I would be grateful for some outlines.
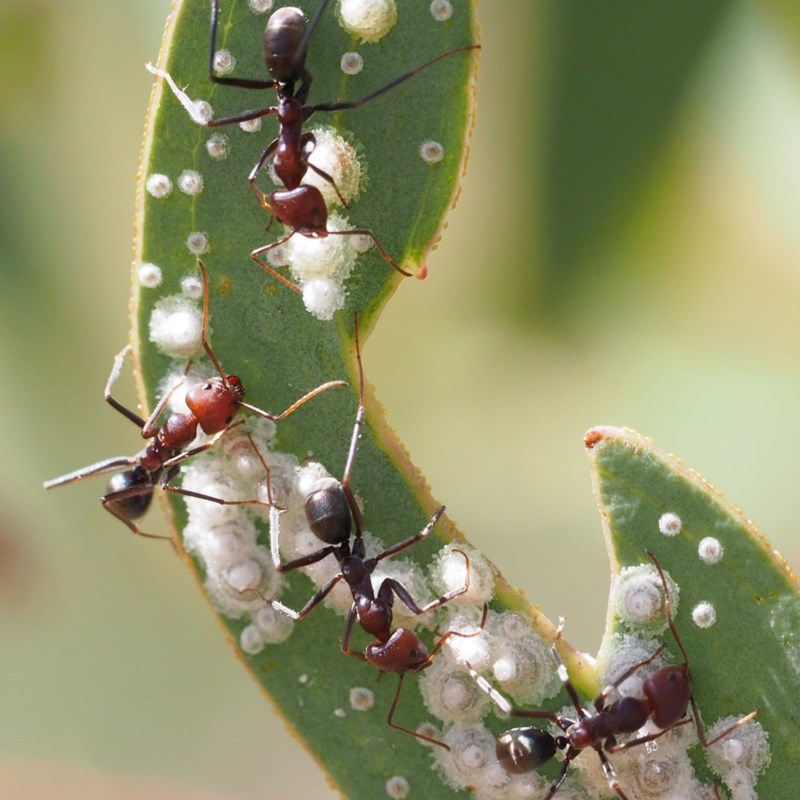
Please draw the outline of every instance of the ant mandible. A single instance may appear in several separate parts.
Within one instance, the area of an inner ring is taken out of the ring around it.
[[[127,526],[135,534],[149,538],[170,539],[142,531],[135,522],[144,515],[150,506],[154,490],[158,486],[164,490],[221,504],[248,504],[262,502],[254,500],[231,501],[191,491],[171,485],[182,462],[212,447],[232,425],[237,412],[243,409],[276,422],[282,420],[310,400],[328,389],[346,385],[345,381],[332,381],[322,384],[303,396],[278,415],[271,414],[244,401],[245,389],[238,376],[226,374],[208,342],[209,300],[208,276],[204,264],[198,260],[203,286],[203,313],[201,335],[203,348],[220,374],[189,387],[185,400],[189,413],[172,412],[161,425],[157,424],[173,393],[186,377],[164,395],[146,420],[114,398],[111,393],[121,371],[124,360],[130,350],[129,344],[116,357],[104,391],[105,400],[116,410],[140,428],[143,438],[153,440],[138,454],[107,459],[45,482],[44,489],[50,489],[128,467],[111,478],[101,502],[104,508]],[[212,439],[194,447],[189,447],[196,437],[198,427]]]
[[[653,553],[645,551],[658,571],[664,594],[664,611],[669,628],[684,658],[683,664],[662,667],[643,681],[644,698],[625,696],[606,705],[609,695],[636,672],[650,663],[666,648],[663,644],[649,657],[633,665],[598,694],[594,701],[595,713],[589,712],[582,704],[557,651],[557,645],[565,622],[561,619],[551,651],[560,677],[577,713],[577,719],[569,719],[551,711],[516,708],[483,677],[470,667],[470,675],[501,711],[511,716],[549,720],[563,731],[564,735],[555,737],[548,731],[532,727],[511,728],[498,738],[496,748],[497,759],[508,772],[522,774],[536,770],[551,760],[559,749],[565,751],[563,766],[559,774],[542,800],[551,800],[565,780],[570,763],[587,748],[593,748],[597,753],[609,787],[621,800],[629,800],[620,786],[614,769],[606,754],[613,753],[653,741],[676,727],[693,722],[702,746],[707,748],[728,736],[734,729],[752,720],[758,713],[758,708],[735,722],[712,739],[707,739],[693,693],[687,653],[673,621],[669,589],[663,569]],[[659,728],[657,732],[618,742],[618,734],[634,734],[649,721]],[[693,715],[687,716],[690,705]]]
[[[346,582],[352,594],[352,603],[345,625],[341,643],[342,652],[374,666],[382,672],[396,673],[399,677],[397,689],[387,717],[388,726],[449,750],[444,742],[396,724],[393,720],[406,674],[423,670],[430,666],[437,653],[451,636],[469,637],[478,634],[450,630],[440,635],[431,651],[414,632],[406,628],[392,630],[394,598],[398,599],[415,615],[425,614],[464,594],[469,588],[469,558],[463,551],[457,550],[466,560],[466,577],[464,586],[450,591],[420,607],[403,584],[395,578],[384,578],[376,592],[370,578],[379,562],[408,549],[427,538],[444,511],[441,505],[420,532],[385,549],[374,557],[366,558],[361,511],[350,484],[352,470],[365,413],[364,394],[364,378],[358,333],[358,319],[355,315],[355,347],[360,380],[359,404],[342,479],[322,478],[305,498],[305,512],[309,529],[326,545],[319,550],[282,564],[279,553],[277,510],[271,513],[271,546],[273,562],[277,571],[286,572],[314,564],[333,554],[340,568],[297,612],[276,600],[268,600],[273,607],[296,620],[302,619],[321,603],[342,580]],[[363,651],[350,649],[350,637],[356,623],[374,639]],[[485,622],[487,611],[485,606],[480,629]]]
[[[447,51],[401,75],[358,100],[306,105],[313,78],[305,67],[309,40],[330,0],[323,0],[312,21],[307,26],[301,9],[290,7],[279,8],[269,17],[263,37],[264,60],[271,79],[250,79],[217,75],[214,68],[219,12],[219,0],[212,0],[209,57],[209,80],[216,84],[248,89],[276,89],[278,105],[249,110],[214,120],[207,120],[199,114],[192,100],[177,85],[169,74],[148,64],[150,72],[165,79],[176,97],[195,123],[210,128],[251,121],[270,115],[278,117],[279,135],[265,148],[248,176],[248,184],[262,207],[290,230],[288,234],[251,252],[250,258],[272,276],[296,292],[302,293],[297,286],[258,257],[285,243],[296,233],[312,238],[324,238],[330,235],[365,236],[370,238],[387,264],[405,276],[411,276],[389,254],[370,229],[329,230],[327,226],[328,210],[324,197],[316,186],[302,183],[309,167],[333,187],[344,207],[349,207],[331,175],[308,161],[316,143],[314,134],[303,131],[303,126],[315,111],[332,112],[357,108],[376,98],[441,60],[461,51],[479,49],[480,45],[463,45]],[[270,159],[284,188],[266,194],[256,184],[256,179]]]

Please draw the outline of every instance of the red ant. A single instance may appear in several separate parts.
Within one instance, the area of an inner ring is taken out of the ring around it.
[[[285,243],[296,233],[312,238],[324,238],[330,235],[365,236],[370,238],[388,265],[405,276],[412,275],[396,263],[369,229],[329,230],[327,226],[328,208],[321,192],[316,186],[302,183],[309,168],[332,185],[344,207],[348,207],[332,176],[308,162],[316,144],[314,134],[303,131],[303,126],[315,111],[332,112],[357,108],[388,91],[444,58],[462,51],[478,49],[481,45],[465,45],[452,49],[401,75],[358,100],[307,105],[312,78],[305,65],[309,40],[330,0],[324,0],[308,26],[300,9],[292,7],[279,8],[269,17],[263,37],[264,60],[271,79],[254,79],[218,76],[214,69],[220,0],[212,0],[209,58],[209,79],[212,83],[248,89],[276,89],[278,105],[249,110],[214,120],[207,120],[199,115],[193,103],[168,74],[148,65],[150,71],[166,80],[175,95],[196,123],[209,128],[250,121],[270,115],[276,116],[279,124],[278,136],[265,148],[248,176],[248,184],[262,207],[291,231],[270,244],[254,249],[249,256],[267,272],[294,291],[301,293],[298,287],[258,257]],[[269,159],[273,160],[276,174],[285,187],[265,194],[255,183]]]
[[[364,379],[358,335],[358,324],[356,315],[355,342],[360,384],[359,404],[342,480],[323,478],[305,499],[305,512],[309,528],[325,545],[320,550],[281,564],[278,547],[277,510],[271,520],[271,543],[274,566],[278,572],[286,572],[314,564],[332,554],[338,562],[339,569],[297,612],[276,600],[268,600],[272,606],[296,620],[303,619],[328,596],[343,579],[350,588],[353,600],[345,625],[341,643],[342,652],[373,665],[382,672],[393,672],[399,675],[398,686],[386,720],[391,727],[449,750],[444,742],[393,723],[393,719],[406,674],[426,669],[450,636],[470,637],[476,634],[450,630],[441,635],[431,651],[413,631],[403,627],[392,630],[394,598],[398,598],[414,615],[422,615],[443,605],[469,590],[469,559],[463,551],[457,550],[466,560],[466,579],[463,587],[453,590],[422,606],[418,605],[404,585],[394,578],[384,578],[376,592],[370,578],[379,562],[406,550],[427,538],[444,511],[441,505],[420,532],[384,550],[374,557],[367,558],[363,536],[363,517],[350,484],[352,470],[364,417]],[[362,651],[350,649],[350,639],[355,623],[375,639]],[[488,610],[485,606],[482,627]]]
[[[564,736],[554,736],[548,731],[532,727],[512,728],[501,735],[496,742],[496,754],[499,762],[509,772],[521,774],[536,770],[551,760],[559,749],[565,751],[563,766],[558,776],[542,800],[551,800],[565,780],[570,762],[588,748],[593,748],[597,753],[610,789],[622,800],[629,799],[620,787],[615,770],[605,754],[617,752],[655,740],[674,728],[693,721],[701,744],[707,748],[728,736],[734,729],[753,719],[758,713],[758,708],[738,720],[712,739],[707,739],[693,693],[687,654],[673,621],[669,588],[662,568],[652,551],[645,551],[658,571],[664,592],[664,610],[669,628],[684,658],[683,664],[662,667],[643,681],[644,698],[625,696],[606,705],[609,695],[633,674],[650,663],[666,648],[664,644],[649,657],[635,664],[600,692],[594,700],[595,714],[590,713],[582,704],[557,651],[557,644],[563,628],[564,620],[559,625],[551,651],[561,679],[578,715],[577,719],[569,719],[549,710],[530,710],[515,707],[486,680],[470,667],[469,672],[482,690],[487,693],[498,708],[508,715],[549,720],[563,731]],[[640,730],[649,721],[661,730],[621,742],[617,741],[617,734],[633,734]],[[689,705],[693,711],[691,717],[687,716]]]
[[[190,413],[171,413],[161,425],[156,424],[171,396],[183,380],[164,395],[146,420],[113,398],[111,392],[119,376],[124,360],[130,349],[129,344],[116,357],[104,391],[105,400],[116,410],[139,427],[144,438],[153,440],[135,456],[110,458],[82,468],[44,483],[44,488],[49,489],[79,481],[89,477],[129,467],[111,478],[101,502],[104,508],[140,536],[163,539],[170,538],[143,532],[134,521],[145,514],[150,505],[155,487],[180,494],[222,504],[245,504],[259,502],[254,500],[232,501],[190,491],[171,485],[182,462],[210,448],[230,428],[238,411],[243,409],[276,422],[285,418],[318,394],[335,387],[347,385],[344,381],[330,381],[317,387],[296,401],[280,414],[274,415],[244,402],[245,390],[240,378],[225,373],[208,342],[209,300],[208,278],[204,264],[198,260],[203,286],[202,345],[220,375],[193,385],[187,392],[185,401]],[[210,440],[194,447],[189,447],[196,437],[198,426],[204,434],[212,436]]]

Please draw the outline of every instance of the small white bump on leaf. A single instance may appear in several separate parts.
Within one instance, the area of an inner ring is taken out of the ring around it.
[[[172,181],[166,174],[154,173],[147,177],[145,184],[146,191],[153,197],[159,199],[165,198],[169,196],[172,190]]]
[[[435,21],[441,22],[449,20],[453,14],[453,8],[452,3],[447,0],[432,0],[429,8],[432,16]]]
[[[698,554],[701,560],[705,563],[711,565],[718,563],[721,559],[724,553],[724,549],[720,541],[714,537],[705,537],[700,542],[698,546]]]
[[[676,536],[682,531],[682,521],[679,515],[673,512],[665,512],[659,519],[658,526],[661,533],[666,536],[671,537]]]
[[[387,795],[394,800],[404,800],[410,795],[410,787],[407,779],[399,775],[394,775],[386,781],[385,787]]]
[[[228,49],[221,49],[214,53],[213,60],[213,65],[215,73],[222,75],[226,75],[234,70],[236,63],[236,59]]]
[[[161,268],[155,264],[149,263],[142,263],[137,270],[137,278],[139,285],[145,288],[157,288],[161,283],[163,278]]]
[[[189,298],[195,300],[201,299],[203,295],[203,286],[202,282],[198,276],[194,274],[190,274],[183,277],[180,282],[181,289],[184,295]]]
[[[230,150],[230,139],[224,134],[216,133],[207,140],[205,145],[208,155],[214,160],[223,160],[228,157]]]
[[[357,711],[366,711],[372,708],[375,702],[374,692],[366,687],[353,687],[350,692],[349,699],[351,708]]]
[[[177,180],[178,187],[181,192],[189,196],[197,196],[202,192],[204,185],[203,176],[195,170],[190,170],[186,169],[180,174]]]
[[[256,118],[251,120],[246,120],[239,123],[239,126],[242,131],[248,133],[252,133],[260,131],[262,126],[262,118]]]
[[[343,72],[348,75],[354,75],[360,73],[363,69],[363,58],[358,52],[348,51],[343,54],[340,61],[340,67]]]
[[[440,162],[444,157],[444,148],[439,142],[432,140],[426,140],[420,145],[419,152],[421,159],[429,164],[434,164]]]
[[[716,611],[714,605],[706,600],[697,604],[692,611],[692,618],[695,624],[700,628],[709,628],[715,624],[717,617]]]
[[[196,256],[202,255],[208,252],[210,245],[207,235],[201,232],[191,232],[187,237],[185,243],[189,252]]]
[[[341,0],[339,7],[339,19],[342,26],[347,32],[360,38],[362,42],[375,43],[385,36],[397,22],[397,10],[395,0]]]

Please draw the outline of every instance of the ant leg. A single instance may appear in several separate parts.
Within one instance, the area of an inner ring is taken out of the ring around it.
[[[162,466],[166,473],[160,482],[160,489],[184,496],[207,501],[222,505],[255,505],[266,506],[271,509],[276,508],[272,500],[270,477],[270,470],[250,433],[245,434],[253,450],[260,461],[265,471],[268,498],[266,502],[258,498],[239,500],[231,500],[213,496],[172,485],[172,481],[178,475],[178,467],[183,461],[208,450],[215,446],[221,437],[235,427],[245,423],[242,419],[216,434],[208,441],[198,446],[182,452],[165,462]]]
[[[568,771],[569,765],[572,759],[568,757],[566,757],[560,772],[556,779],[550,787],[546,795],[541,800],[551,800],[565,781]]]
[[[622,800],[628,800],[627,796],[622,790],[619,784],[614,768],[603,752],[602,747],[598,746],[595,748],[601,763],[601,767],[608,783],[609,788]]]
[[[415,68],[404,73],[386,84],[363,97],[355,101],[337,102],[319,104],[309,107],[312,111],[337,111],[357,108],[383,94],[439,61],[456,53],[463,51],[480,49],[481,45],[463,45],[440,54]]]
[[[263,169],[266,162],[275,154],[280,140],[276,138],[266,147],[248,176],[248,183],[260,206],[269,211],[268,195],[259,189],[255,182]]]
[[[316,146],[316,139],[312,133],[308,132],[303,134],[300,141],[302,154],[302,159],[304,164],[332,186],[340,202],[345,209],[349,209],[349,205],[343,196],[333,177],[322,169],[308,161]]]
[[[354,312],[354,341],[359,383],[359,397],[358,408],[349,447],[341,484],[344,493],[353,518],[356,538],[361,539],[363,530],[363,517],[359,506],[351,487],[351,476],[360,438],[365,416],[365,400],[364,393],[365,381],[360,341],[359,329],[358,312]]]
[[[283,510],[272,504],[269,513],[270,543],[270,550],[274,568],[281,573],[287,572],[319,562],[329,555],[337,551],[339,545],[328,545],[314,552],[285,563],[281,563],[279,542],[280,532],[279,516]]]
[[[169,73],[156,67],[148,62],[145,67],[150,73],[165,80],[175,97],[194,123],[205,128],[211,128],[261,118],[265,116],[277,114],[277,109],[273,106],[257,109],[252,109],[233,115],[213,120],[208,120],[200,114],[195,101],[189,97],[185,91],[179,87]],[[245,88],[274,88],[274,83],[267,82],[262,86],[254,86],[245,85],[248,79],[238,79],[232,78],[224,79],[218,77],[214,82],[241,86]],[[241,83],[231,83],[234,81],[241,81]]]
[[[604,748],[607,752],[612,753],[622,751],[634,746],[638,746],[657,739],[674,729],[681,726],[692,722],[691,717],[685,717],[669,727],[644,736],[629,740],[621,743],[605,744]]]
[[[304,618],[318,605],[322,602],[333,589],[343,578],[342,574],[338,573],[327,581],[310,599],[299,611],[295,611],[279,601],[272,599],[262,598],[274,608],[285,615],[295,620],[300,620]]]
[[[755,718],[758,714],[760,709],[757,706],[753,711],[737,720],[727,728],[710,740],[706,740],[705,730],[701,720],[693,694],[690,698],[696,730],[700,741],[703,746],[707,748],[714,745],[728,736],[737,728],[745,724]]]
[[[112,397],[111,392],[119,377],[124,361],[132,348],[128,343],[115,357],[113,365],[104,390],[104,399],[116,410],[135,424],[142,430],[145,425],[145,420],[141,418],[138,414],[126,407]]]
[[[278,272],[268,264],[260,260],[258,257],[275,248],[283,244],[287,241],[294,235],[295,231],[292,230],[286,235],[267,245],[254,249],[250,254],[250,258],[264,270],[273,277],[295,292],[302,295],[301,289],[295,284]]]
[[[416,738],[441,747],[450,752],[450,748],[446,743],[432,737],[404,727],[394,723],[393,719],[399,700],[405,676],[405,673],[400,673],[396,692],[387,716],[387,724],[396,730],[403,732]]]
[[[351,650],[349,646],[350,638],[357,614],[357,610],[354,602],[350,608],[343,632],[341,643],[341,651],[346,655],[351,656],[366,662],[366,657],[364,652]]]
[[[189,361],[182,377],[164,394],[142,426],[141,433],[143,438],[148,439],[156,435],[158,429],[156,422],[163,412],[175,391],[184,383],[193,362]]]
[[[488,614],[488,603],[484,603],[481,620],[478,626],[477,630],[469,633],[455,630],[449,630],[442,634],[430,653],[424,665],[415,671],[419,671],[430,665],[444,644],[452,635],[461,638],[470,638],[480,635],[484,628]],[[440,632],[436,631],[437,635]]]
[[[334,231],[328,230],[328,235],[357,235],[368,236],[373,242],[385,261],[398,272],[407,277],[411,277],[413,274],[403,269],[398,265],[381,244],[373,232],[367,229],[352,229],[343,231]]]
[[[137,457],[116,457],[101,461],[91,465],[84,467],[62,476],[43,482],[43,488],[49,489],[79,481],[87,477],[93,476],[119,470],[120,468],[133,466],[138,463]]]
[[[464,556],[466,563],[467,574],[464,587],[450,591],[421,607],[416,602],[402,583],[392,578],[387,578],[382,581],[378,591],[378,597],[388,601],[391,606],[391,600],[388,596],[393,592],[410,611],[416,615],[424,614],[443,605],[468,591],[469,587],[469,558],[462,550],[452,550]]]
[[[345,209],[349,209],[349,205],[341,193],[337,184],[331,175],[309,162],[307,166],[322,178],[331,184],[337,195],[340,202]]]
[[[244,402],[239,403],[240,407],[258,415],[276,422],[286,418],[310,400],[323,393],[333,388],[346,387],[347,383],[341,380],[335,380],[326,382],[318,386],[307,393],[293,403],[286,409],[278,415],[271,414],[262,410],[257,407]]]
[[[127,516],[122,504],[127,500],[144,495],[152,495],[153,487],[152,483],[135,485],[130,487],[109,493],[100,499],[104,509],[126,525],[135,535],[151,539],[168,540],[175,546],[172,537],[148,533],[142,530]]]
[[[311,565],[322,560],[327,556],[337,551],[338,545],[329,545],[313,553],[306,555],[285,563],[274,564],[277,571],[282,572],[286,572]]]
[[[445,510],[445,506],[440,506],[435,512],[424,528],[420,532],[409,538],[389,547],[370,560],[376,563],[405,550],[411,547],[417,543],[427,538]],[[461,590],[456,594],[461,594],[467,590],[468,586]],[[466,554],[462,553],[465,557],[469,563]]]
[[[271,89],[278,87],[279,82],[274,80],[234,78],[219,76],[214,72],[214,59],[216,51],[216,46],[219,12],[219,0],[212,0],[210,27],[208,72],[209,80],[214,83],[242,88]]]
[[[509,716],[543,719],[548,720],[563,730],[567,730],[573,722],[554,712],[546,710],[533,710],[516,707],[502,694],[496,689],[467,662],[467,670],[480,689],[486,693],[498,709]]]
[[[616,689],[628,678],[640,669],[650,663],[658,657],[665,648],[665,645],[661,645],[651,656],[641,661],[636,663],[623,673],[613,682],[605,686],[596,697],[594,700],[595,709],[599,712],[603,710],[605,706],[605,702],[609,694]]]

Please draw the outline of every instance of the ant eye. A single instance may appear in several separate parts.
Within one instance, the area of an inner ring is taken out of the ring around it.
[[[212,387],[212,383],[211,382],[207,382],[203,387],[205,391],[210,391]]]
[[[233,415],[229,415],[226,419],[225,424],[228,425],[232,422],[233,418]]]

